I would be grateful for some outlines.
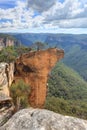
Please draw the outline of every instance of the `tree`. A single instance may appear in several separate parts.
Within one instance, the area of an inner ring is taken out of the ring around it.
[[[31,48],[22,46],[17,47],[11,46],[7,46],[9,47],[3,48],[0,52],[0,62],[5,62],[9,63],[15,61],[15,59],[19,56],[24,53],[29,53],[27,52],[31,51]]]
[[[11,96],[12,96],[16,111],[17,111],[21,108],[23,108],[28,107],[29,103],[28,102],[28,98],[30,91],[30,87],[29,86],[25,84],[23,80],[18,81],[17,83],[13,83],[11,87],[10,88]]]
[[[9,46],[5,48],[3,48],[0,52],[0,62],[5,62],[9,63],[15,60],[17,55],[15,51],[13,46]]]
[[[36,42],[32,45],[32,49],[33,48],[36,50],[41,50],[45,48],[45,44],[41,42],[38,41]]]

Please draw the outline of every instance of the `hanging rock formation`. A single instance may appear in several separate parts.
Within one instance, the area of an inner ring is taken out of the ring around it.
[[[52,48],[45,50],[41,50],[28,53],[29,54],[24,54],[16,60],[15,65],[15,80],[22,79],[31,87],[31,92],[29,96],[29,103],[30,103],[32,107],[41,107],[39,108],[43,107],[44,103],[45,103],[47,87],[47,82],[49,73],[51,70],[60,59],[64,57],[64,51],[62,50],[60,50],[56,48]]]

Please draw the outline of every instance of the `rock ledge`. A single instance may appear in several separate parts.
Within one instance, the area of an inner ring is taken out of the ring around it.
[[[29,108],[31,109],[24,109],[16,113],[4,126],[0,128],[0,130],[87,130],[87,121],[85,120],[80,119],[73,117],[65,116],[58,114],[55,113],[51,111],[43,109],[35,109]]]

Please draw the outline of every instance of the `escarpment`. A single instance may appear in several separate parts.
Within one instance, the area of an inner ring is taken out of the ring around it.
[[[29,96],[29,103],[30,103],[32,107],[41,107],[39,108],[43,107],[46,97],[47,86],[47,82],[49,73],[51,70],[60,59],[64,57],[64,51],[62,50],[60,50],[56,48],[51,48],[46,50],[42,50],[31,52],[30,52],[26,54],[21,55],[16,61],[15,64],[15,81],[20,80],[18,79],[23,79],[25,82],[26,83],[31,87],[31,92]]]
[[[17,46],[21,45],[21,42],[16,39],[12,36],[3,34],[0,34],[0,51],[3,47],[12,46]]]

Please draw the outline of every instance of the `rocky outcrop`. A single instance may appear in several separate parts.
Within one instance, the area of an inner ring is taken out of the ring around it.
[[[5,95],[6,94],[0,93],[0,126],[4,125],[7,121],[12,115],[14,111],[14,106],[11,98],[10,97]]]
[[[48,76],[51,70],[60,59],[63,58],[64,54],[64,52],[65,51],[54,48],[49,48],[51,49],[43,50],[42,50],[31,52],[30,53],[21,55],[22,56],[18,58],[15,63],[15,81],[17,81],[19,79],[23,79],[31,88],[31,92],[29,98],[29,103],[30,103],[32,107],[41,107],[39,108],[43,107],[45,101],[47,88],[47,84]]]
[[[43,110],[39,109],[26,109],[22,110],[16,113],[4,126],[0,128],[0,130],[87,130],[87,121],[80,119],[72,117],[60,115],[61,114],[57,114],[51,111],[46,110],[42,109]]]
[[[14,110],[14,106],[12,100],[10,96],[9,88],[11,85],[13,81],[14,77],[14,64],[12,63],[9,64],[5,63],[0,63],[0,126],[1,126],[5,123],[6,123],[7,120],[11,117]]]
[[[9,96],[9,86],[11,86],[11,84],[14,78],[14,64],[12,63],[9,64],[5,63],[0,63],[0,93],[4,93],[5,95]]]
[[[3,47],[12,46],[19,46],[21,43],[13,37],[9,35],[1,34],[0,35],[0,51]]]

